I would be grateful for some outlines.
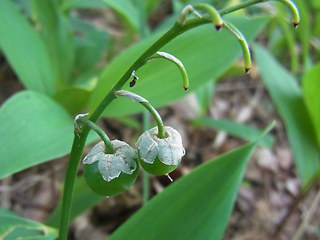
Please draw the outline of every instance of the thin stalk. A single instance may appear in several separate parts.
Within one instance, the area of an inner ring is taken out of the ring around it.
[[[115,91],[120,90],[129,79],[132,72],[137,70],[147,62],[149,58],[174,38],[191,29],[201,25],[211,23],[211,19],[208,17],[204,17],[199,19],[199,18],[187,20],[183,25],[178,23],[177,23],[163,35],[138,58],[101,102],[89,118],[89,121],[96,122],[106,108],[116,97],[114,93]],[[60,224],[59,240],[67,240],[68,231],[70,220],[71,206],[73,195],[75,181],[83,150],[89,131],[89,127],[84,127],[81,133],[75,134],[73,143],[66,172],[65,184],[63,193],[62,212]],[[266,1],[251,0],[223,10],[219,11],[221,16],[257,3]]]
[[[249,6],[254,5],[258,3],[269,1],[271,0],[249,0],[247,1],[246,1],[242,3],[229,7],[223,9],[219,11],[218,11],[222,17],[222,15],[224,15],[228,14],[232,12],[234,12],[241,9],[245,8]]]
[[[74,186],[78,168],[80,160],[82,155],[82,151],[85,145],[86,139],[89,132],[89,128],[85,126],[80,134],[76,133],[74,135],[74,139],[69,159],[68,165],[66,171],[65,183],[63,193],[62,212],[60,221],[59,236],[59,240],[67,240],[68,236],[68,231],[70,219],[71,210],[71,206],[73,198]]]
[[[158,135],[156,135],[160,138],[166,138],[166,135],[164,131],[164,127],[162,119],[159,114],[153,106],[148,102],[141,102],[141,103],[151,114],[155,120],[157,124],[158,128]]]
[[[104,143],[105,145],[105,153],[109,154],[113,154],[114,152],[114,150],[111,142],[109,138],[105,132],[97,125],[91,121],[87,119],[81,118],[80,118],[76,121],[83,124],[85,124],[91,129],[95,131],[100,137]]]
[[[143,105],[151,114],[155,120],[157,124],[158,128],[158,137],[161,138],[166,138],[166,135],[164,131],[164,127],[163,122],[161,117],[157,111],[146,99],[139,95],[129,91],[125,90],[119,90],[115,92],[115,95],[118,97],[125,97],[132,100],[132,101],[137,102]]]

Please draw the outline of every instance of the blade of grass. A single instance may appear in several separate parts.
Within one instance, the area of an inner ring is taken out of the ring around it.
[[[231,135],[247,140],[252,141],[256,139],[261,133],[261,131],[254,127],[253,127],[235,122],[230,120],[224,119],[215,119],[207,117],[200,117],[202,118],[197,118],[192,120],[193,123],[200,124],[211,127],[212,128],[224,131]],[[272,136],[268,135],[265,135],[259,142],[259,144],[265,147],[270,148],[272,147],[274,140]]]

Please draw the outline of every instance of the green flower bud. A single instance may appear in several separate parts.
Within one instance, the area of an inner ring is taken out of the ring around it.
[[[180,134],[174,129],[165,125],[164,130],[166,137],[164,138],[158,138],[158,127],[155,127],[149,130],[144,132],[139,138],[136,144],[138,151],[138,155],[141,166],[148,172],[155,175],[164,175],[169,173],[176,169],[180,162],[182,157],[185,155],[185,150],[182,144],[182,140]]]
[[[137,177],[139,167],[137,161],[136,151],[125,142],[117,140],[113,140],[111,143],[115,153],[109,154],[105,153],[105,145],[103,141],[100,142],[94,146],[83,160],[84,168],[84,177],[89,187],[95,192],[101,195],[108,196],[114,195],[122,192],[128,189],[135,181]]]

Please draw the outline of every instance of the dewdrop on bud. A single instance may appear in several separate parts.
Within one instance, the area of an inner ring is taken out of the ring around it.
[[[141,166],[148,172],[155,175],[164,175],[169,173],[176,169],[180,162],[182,157],[185,155],[185,150],[182,144],[182,139],[179,133],[174,129],[165,125],[164,130],[166,137],[164,138],[158,138],[158,127],[155,127],[149,130],[144,132],[139,138],[136,144],[138,151],[138,155]]]
[[[108,196],[115,195],[128,189],[136,180],[138,173],[138,167],[136,151],[125,142],[117,140],[113,140],[111,143],[114,150],[114,153],[109,154],[105,152],[105,145],[103,141],[100,142],[94,146],[83,160],[84,168],[84,176],[89,187],[95,192],[101,195]]]

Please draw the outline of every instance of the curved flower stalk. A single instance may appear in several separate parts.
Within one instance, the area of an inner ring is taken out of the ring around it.
[[[292,15],[293,21],[292,19],[293,25],[296,29],[297,28],[300,22],[300,16],[299,11],[296,5],[293,1],[289,0],[277,0],[283,3],[289,7]]]
[[[202,15],[196,10],[201,10],[207,13],[209,13],[211,20],[215,26],[218,31],[221,29],[223,21],[218,11],[212,6],[208,4],[200,3],[199,4],[191,5],[187,5],[182,11],[177,21],[178,23],[183,24],[186,22],[187,18],[190,13],[194,13],[198,18],[202,18]]]
[[[183,8],[183,10],[181,12],[177,21],[178,23],[183,24],[186,22],[188,15],[192,13],[196,15],[199,18],[201,18],[201,15],[194,9],[192,5],[191,6],[190,4]]]
[[[244,60],[245,70],[246,73],[250,73],[249,72],[251,68],[251,56],[249,46],[245,38],[241,32],[235,26],[228,22],[224,21],[223,26],[229,30],[238,40],[242,48]]]
[[[158,131],[157,136],[160,138],[165,138],[166,136],[164,130],[164,126],[161,117],[154,107],[144,98],[132,92],[124,90],[119,90],[115,92],[115,96],[117,97],[121,97],[120,96],[128,98],[135,102],[137,102],[143,105],[152,115],[156,122],[158,127]]]
[[[106,133],[97,125],[91,121],[87,119],[83,118],[89,114],[87,113],[85,114],[79,114],[75,117],[74,124],[75,133],[77,134],[81,133],[82,129],[82,125],[84,125],[95,131],[97,133],[104,143],[105,154],[106,153],[114,154],[114,150],[110,140]]]
[[[216,29],[216,30],[220,31],[223,24],[223,21],[218,11],[212,6],[208,4],[206,4],[200,3],[202,4],[197,4],[193,5],[194,8],[198,10],[202,10],[208,13],[209,13],[211,19]]]
[[[168,53],[164,52],[161,52],[159,51],[152,56],[151,56],[149,60],[156,59],[165,59],[170,61],[176,64],[176,65],[179,69],[181,73],[183,80],[183,88],[187,91],[189,87],[189,81],[187,73],[185,68],[183,64],[179,59],[172,55]]]

